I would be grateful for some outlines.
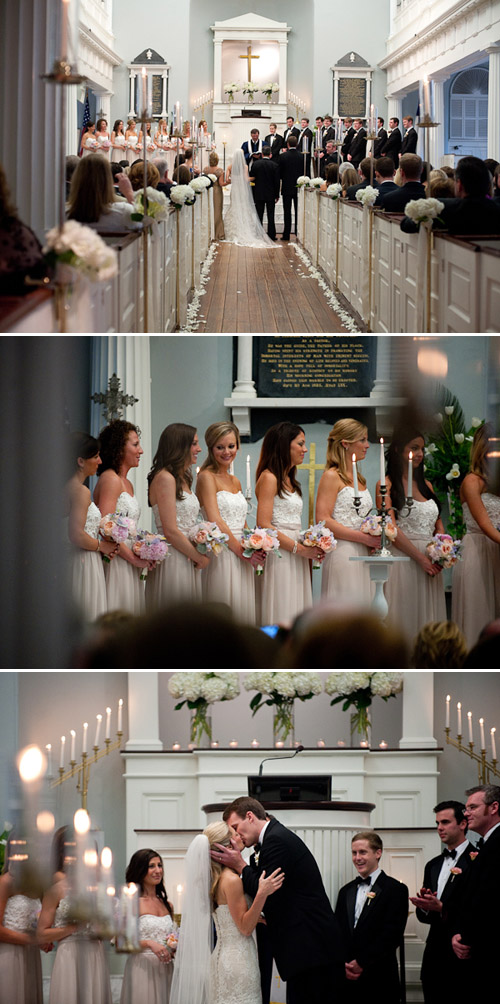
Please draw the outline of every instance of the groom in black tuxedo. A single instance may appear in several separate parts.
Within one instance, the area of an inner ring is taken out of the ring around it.
[[[316,861],[302,840],[275,819],[268,820],[263,806],[255,799],[244,795],[226,807],[222,818],[234,828],[247,847],[254,846],[257,859],[257,868],[247,865],[238,850],[219,847],[220,851],[211,851],[214,859],[236,871],[241,875],[245,892],[254,897],[257,891],[260,874],[270,875],[278,866],[286,873],[283,886],[265,902],[264,911],[275,961],[280,975],[287,983],[287,1004],[331,1004],[335,1001],[341,976],[343,955],[338,925],[326,894]]]
[[[401,994],[396,951],[402,940],[408,915],[408,889],[405,885],[385,874],[379,864],[383,848],[382,841],[376,831],[361,831],[353,837],[351,845],[353,862],[359,877],[346,885],[339,892],[336,909],[336,913],[345,945],[345,980],[342,998],[347,1004],[399,1004]]]
[[[419,922],[430,925],[421,966],[421,980],[426,1004],[441,1004],[444,998],[452,999],[461,994],[461,983],[463,976],[461,964],[452,950],[451,939],[455,929],[454,919],[459,908],[469,870],[477,854],[474,846],[466,839],[467,823],[464,815],[465,805],[457,801],[444,801],[434,807],[438,835],[444,845],[444,851],[426,863],[424,872],[423,885],[418,895],[410,899],[417,908],[416,913]]]
[[[262,151],[262,158],[254,156],[249,174],[250,180],[254,181],[253,196],[258,216],[262,224],[265,207],[267,211],[267,232],[272,241],[276,239],[276,231],[274,217],[275,205],[279,198],[280,186],[280,174],[278,166],[270,157],[270,146],[264,145]]]

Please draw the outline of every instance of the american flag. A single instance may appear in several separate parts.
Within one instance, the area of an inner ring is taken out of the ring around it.
[[[85,97],[83,118],[80,139],[80,143],[79,156],[82,156],[82,151],[81,144],[83,137],[87,130],[88,125],[91,120],[90,111],[89,99],[88,92],[88,88],[86,88]]]

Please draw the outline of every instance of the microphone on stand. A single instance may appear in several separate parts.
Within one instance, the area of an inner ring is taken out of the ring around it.
[[[263,765],[265,761],[271,760],[287,758],[292,758],[300,752],[304,750],[304,746],[299,744],[292,754],[278,756],[270,758],[264,758],[260,765],[258,775],[260,778],[262,775]]]

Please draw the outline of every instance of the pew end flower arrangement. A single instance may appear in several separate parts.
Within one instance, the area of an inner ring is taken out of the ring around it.
[[[54,228],[48,231],[43,252],[48,263],[56,272],[56,281],[71,285],[79,275],[94,282],[105,282],[118,274],[118,262],[117,253],[105,243],[95,230],[73,220],[67,220],[61,228]]]
[[[297,699],[303,701],[309,700],[322,692],[321,676],[317,673],[259,672],[246,674],[244,681],[244,688],[248,691],[257,690],[250,703],[252,717],[265,705],[273,707],[273,734],[274,742],[279,741],[292,745],[294,737],[294,703]]]
[[[374,697],[380,697],[385,701],[399,693],[403,686],[403,674],[379,672],[371,673],[355,672],[351,673],[330,673],[325,682],[325,692],[330,695],[337,695],[332,697],[331,706],[342,703],[342,710],[347,711],[352,708],[350,720],[351,746],[355,744],[355,740],[365,745],[369,745],[369,731],[371,724],[368,716],[368,712]]]
[[[174,673],[169,679],[168,688],[171,695],[175,698],[181,698],[180,702],[175,705],[175,710],[179,710],[186,704],[192,713],[190,727],[190,742],[198,746],[204,734],[210,740],[212,736],[212,731],[209,710],[210,706],[219,701],[228,701],[237,697],[240,691],[237,673],[217,673],[213,672],[203,673],[191,672],[193,673]]]

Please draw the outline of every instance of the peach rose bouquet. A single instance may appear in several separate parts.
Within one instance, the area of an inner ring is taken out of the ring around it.
[[[318,560],[313,560],[313,569],[319,569],[326,554],[330,552],[336,548],[337,542],[332,532],[325,525],[323,520],[316,524],[309,526],[306,530],[301,532],[299,539],[306,546],[315,547],[319,547],[324,553],[322,558]]]
[[[203,521],[191,527],[188,533],[189,539],[201,554],[219,555],[227,546],[229,538],[227,534],[223,533],[215,522]]]
[[[264,570],[264,565],[268,554],[272,553],[280,557],[279,548],[279,539],[276,530],[257,527],[253,529],[245,528],[241,539],[244,548],[243,553],[244,557],[249,559],[257,575],[261,575]]]

